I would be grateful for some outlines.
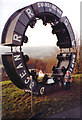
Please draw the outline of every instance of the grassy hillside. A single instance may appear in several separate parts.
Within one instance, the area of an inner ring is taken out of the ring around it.
[[[33,110],[31,113],[31,98],[30,93],[26,93],[22,90],[21,90],[14,85],[13,84],[11,81],[3,81],[2,84],[2,113],[3,119],[1,120],[6,120],[10,118],[11,120],[15,119],[14,120],[18,119],[19,120],[23,119],[25,120],[25,118],[29,118],[31,115],[36,114],[41,117],[48,116],[55,114],[62,111],[78,105],[80,104],[80,79],[78,77],[73,79],[75,81],[72,84],[71,89],[68,91],[63,90],[62,88],[58,90],[56,91],[58,92],[53,92],[47,95],[39,96],[33,95]]]

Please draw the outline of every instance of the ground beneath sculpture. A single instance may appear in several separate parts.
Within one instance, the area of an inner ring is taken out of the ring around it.
[[[77,78],[73,78],[73,82],[74,81],[71,85],[72,85],[71,90],[67,91],[63,90],[62,88],[58,90],[58,88],[56,91],[52,91],[47,95],[39,96],[33,95],[33,108],[31,112],[31,98],[30,93],[26,93],[22,90],[18,89],[16,86],[15,87],[11,81],[3,81],[2,84],[2,109],[3,113],[2,111],[3,119],[7,120],[6,119],[6,118],[15,119],[15,118],[19,119],[28,118],[33,115],[35,115],[35,117],[41,117],[39,118],[49,117],[57,114],[63,111],[68,110],[72,108],[80,105],[80,79],[78,76]]]

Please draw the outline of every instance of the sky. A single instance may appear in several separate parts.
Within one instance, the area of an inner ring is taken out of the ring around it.
[[[63,15],[61,16],[67,16],[71,24],[73,29],[76,36],[76,37],[80,38],[80,1],[82,0],[46,0],[44,1],[50,2],[54,4],[60,8],[63,12]],[[51,45],[49,46],[56,45],[57,40],[56,36],[51,34],[51,29],[50,25],[47,25],[46,27],[42,25],[41,21],[36,24],[35,28],[31,29],[30,27],[26,33],[27,36],[28,34],[29,40],[28,45],[32,46]],[[0,39],[1,37],[2,31],[6,22],[11,15],[17,10],[24,7],[39,1],[42,1],[40,0],[0,0]],[[45,42],[44,40],[45,37]],[[0,40],[1,42],[1,38]],[[26,44],[25,45],[26,47]]]

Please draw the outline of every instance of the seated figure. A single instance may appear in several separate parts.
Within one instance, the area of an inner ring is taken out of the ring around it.
[[[44,84],[47,83],[48,77],[48,76],[49,75],[45,74],[42,80],[43,85]]]
[[[31,74],[34,80],[37,80],[38,76],[35,70],[31,70]]]
[[[53,73],[55,73],[55,69],[56,67],[54,65],[52,69]]]
[[[66,68],[63,66],[62,66],[61,70],[65,75],[66,71]]]
[[[52,76],[54,81],[57,82],[62,80],[63,72],[65,72],[65,68],[63,66],[62,70],[58,68],[57,69],[54,65],[52,69],[53,71]]]

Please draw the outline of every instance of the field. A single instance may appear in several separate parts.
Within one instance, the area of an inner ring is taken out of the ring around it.
[[[39,96],[33,95],[33,109],[31,109],[31,95],[30,93],[26,93],[22,90],[18,88],[10,81],[3,81],[2,84],[2,120],[7,120],[7,118],[13,120],[13,119],[16,120],[18,119],[19,120],[27,119],[33,115],[37,116],[38,117],[44,118],[44,117],[52,115],[65,110],[69,109],[73,107],[81,105],[80,104],[80,77],[78,75],[73,78],[73,81],[71,85],[71,89],[67,91],[62,88],[61,88],[54,92],[52,91],[47,95]]]

